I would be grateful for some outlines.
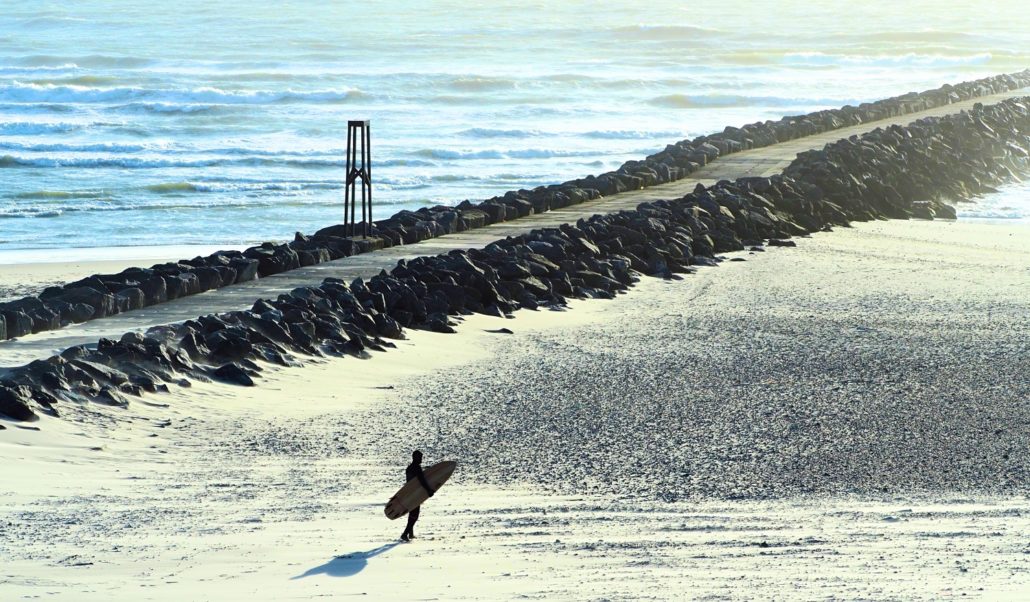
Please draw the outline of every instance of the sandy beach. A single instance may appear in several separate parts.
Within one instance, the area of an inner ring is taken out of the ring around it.
[[[0,601],[392,601],[1028,601],[1030,586],[1030,13],[1018,3],[777,2],[517,3],[402,0],[322,3],[5,0],[0,11],[0,594]]]
[[[1030,226],[1018,223],[892,221],[867,223],[798,240],[798,247],[729,254],[721,265],[674,282],[649,279],[612,301],[577,301],[566,311],[519,312],[515,319],[469,316],[454,335],[414,332],[394,350],[368,359],[319,360],[301,368],[266,372],[257,388],[204,384],[135,401],[126,411],[100,406],[62,407],[62,419],[44,417],[29,430],[8,421],[0,445],[6,486],[1,493],[0,599],[284,599],[365,596],[375,599],[985,599],[1022,599],[1030,585],[1027,554],[1030,414],[1026,368],[1030,323]],[[401,483],[408,452],[417,445],[431,462],[447,458],[460,462],[455,478],[425,506],[415,543],[396,545],[402,525],[384,518],[381,506]]]

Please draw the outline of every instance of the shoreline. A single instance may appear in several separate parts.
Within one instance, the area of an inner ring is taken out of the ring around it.
[[[4,414],[24,420],[35,419],[37,409],[57,414],[54,402],[89,399],[124,405],[123,393],[135,395],[167,389],[157,381],[177,382],[170,371],[248,385],[261,369],[253,360],[289,365],[292,351],[304,355],[361,355],[412,327],[451,333],[450,317],[471,312],[505,316],[518,309],[565,305],[568,298],[609,298],[637,281],[636,273],[669,277],[715,261],[713,254],[761,245],[796,246],[781,239],[873,219],[955,217],[955,209],[941,200],[995,191],[983,182],[1006,182],[1028,168],[1020,128],[1026,128],[1027,106],[1014,97],[994,105],[975,104],[972,111],[919,120],[906,127],[879,129],[851,138],[798,154],[779,175],[721,180],[710,187],[696,182],[693,191],[675,200],[649,200],[629,192],[598,214],[594,204],[572,227],[569,213],[529,219],[502,240],[496,239],[496,222],[534,213],[535,204],[515,196],[501,215],[487,206],[486,213],[466,203],[453,210],[440,209],[430,223],[420,221],[431,214],[400,214],[391,238],[341,238],[338,225],[284,245],[265,244],[242,252],[221,252],[208,257],[88,279],[4,305],[1,339],[14,340],[32,360],[54,351],[47,334],[23,344],[22,337],[135,310],[368,251],[478,227],[480,236],[457,236],[449,253],[430,256],[384,251],[365,264],[332,265],[333,275],[316,288],[308,285],[309,271],[274,300],[261,299],[247,312],[244,286],[206,298],[230,311],[193,320],[189,304],[166,305],[152,314],[110,319],[96,348],[90,328],[75,329],[61,344],[75,358],[116,368],[93,375],[57,362],[11,368],[6,373]],[[559,193],[562,207],[577,204],[572,190]],[[916,138],[931,146],[933,156],[914,152]],[[119,326],[141,316],[147,320],[128,333]],[[721,149],[706,142],[700,145],[719,157]],[[894,159],[909,152],[904,167]]]
[[[779,175],[753,164],[745,177],[720,180],[706,190],[701,182],[680,201],[691,197],[699,212],[687,226],[696,241],[690,255],[742,248],[740,237],[748,241],[788,237],[851,221],[881,218],[936,217],[955,218],[955,210],[941,199],[962,198],[990,189],[982,181],[1005,182],[1026,169],[1026,159],[983,131],[988,121],[1021,145],[1015,131],[1004,129],[1027,119],[1018,95],[1030,77],[1030,70],[867,103],[747,125],[673,144],[641,161],[626,161],[619,170],[528,190],[517,190],[480,202],[403,211],[372,224],[367,237],[355,238],[345,225],[328,226],[311,235],[297,233],[294,241],[282,244],[267,243],[242,251],[229,251],[116,275],[98,275],[89,283],[70,283],[44,298],[30,295],[7,303],[0,327],[0,342],[149,306],[175,299],[376,250],[418,242],[627,193],[654,190],[706,171],[707,164],[721,157],[768,147],[791,148],[789,143],[832,132],[838,136],[859,128],[862,139],[875,145],[882,160],[866,166],[878,192],[862,184],[842,164],[863,163],[848,138],[796,154]],[[887,164],[907,148],[911,134],[927,142],[955,138],[935,149],[937,161],[922,161],[917,154],[910,157],[908,168],[924,173],[915,185],[902,185],[898,168]],[[942,165],[986,151],[967,148],[963,137],[994,145],[993,154],[965,177],[951,174]],[[676,242],[672,258],[633,261],[635,270],[648,273],[669,269],[684,252]],[[900,138],[894,128],[869,130],[867,125],[889,119],[907,124]],[[987,105],[969,100],[993,98],[999,103]],[[970,109],[955,114],[956,105]],[[908,123],[916,113],[924,117]],[[806,192],[792,189],[794,183]]]
[[[97,344],[88,330],[65,340],[64,361],[34,362],[5,371],[4,414],[31,422],[39,411],[59,415],[55,402],[93,400],[125,407],[128,395],[168,391],[164,382],[188,386],[179,374],[250,386],[262,370],[260,363],[291,365],[300,356],[366,356],[366,350],[394,346],[384,339],[401,338],[406,327],[453,333],[451,316],[473,313],[506,316],[521,308],[562,307],[569,298],[609,298],[628,289],[642,274],[669,278],[717,262],[716,253],[739,250],[765,251],[760,245],[797,246],[782,239],[874,219],[944,216],[954,218],[956,210],[939,199],[990,190],[983,181],[1008,181],[1027,168],[1026,157],[1015,152],[1026,142],[1017,129],[1026,126],[1027,106],[1014,99],[988,107],[978,104],[972,112],[918,121],[906,128],[877,129],[857,139],[847,139],[799,154],[778,177],[742,177],[707,187],[699,183],[683,198],[640,203],[632,210],[595,214],[570,226],[567,215],[557,217],[558,228],[538,227],[468,248],[468,240],[445,254],[412,257],[394,264],[385,251],[363,276],[379,272],[368,280],[339,272],[315,288],[306,282],[273,300],[261,298],[249,310],[239,309],[178,322],[163,318],[127,334],[116,317]],[[44,296],[7,304],[5,338],[10,339],[120,313],[324,261],[382,239],[306,238],[298,234],[296,242],[198,258],[187,265],[167,264],[66,286]],[[932,146],[935,156],[914,154],[903,167],[893,158],[913,150],[917,138]],[[49,354],[54,349],[40,337],[25,348],[28,353]],[[1007,133],[1014,141],[1004,144],[987,123]],[[971,173],[958,173],[979,156]],[[853,172],[856,168],[871,185],[863,184]],[[247,306],[229,297],[233,309]],[[189,304],[171,308],[189,312]]]
[[[598,383],[613,396],[617,413],[591,389],[568,387],[557,376],[564,373],[589,384],[606,372],[629,382],[639,361],[651,361],[637,351],[644,334],[656,361],[645,365],[671,393],[663,404],[689,407],[698,394],[673,380],[682,370],[669,357],[694,358],[698,344],[717,361],[713,365],[694,364],[693,375],[720,395],[716,404],[704,405],[714,424],[736,396],[745,402],[769,387],[739,372],[765,357],[779,357],[766,342],[790,341],[792,328],[809,328],[813,335],[792,348],[810,347],[819,364],[836,365],[833,345],[852,350],[857,362],[873,353],[893,357],[919,339],[906,338],[912,324],[938,334],[937,349],[966,354],[920,374],[918,357],[895,368],[898,382],[922,385],[902,390],[890,381],[861,383],[847,397],[833,379],[799,378],[789,387],[791,397],[762,403],[818,410],[870,401],[874,413],[827,414],[824,425],[851,424],[850,433],[884,407],[881,394],[900,398],[908,407],[959,411],[955,401],[936,397],[926,380],[994,377],[981,375],[988,362],[1017,362],[1030,273],[1014,269],[1030,257],[1030,226],[1010,230],[961,223],[871,221],[798,241],[800,248],[726,255],[746,262],[727,261],[678,281],[647,280],[613,300],[572,300],[569,311],[520,311],[513,319],[474,315],[463,319],[454,335],[412,331],[397,347],[372,359],[321,359],[302,368],[269,369],[259,387],[244,388],[209,383],[135,401],[127,409],[69,405],[63,418],[40,416],[40,432],[9,426],[0,438],[0,453],[14,486],[0,495],[9,537],[0,543],[8,570],[0,572],[0,592],[26,595],[45,585],[58,599],[106,599],[132,590],[142,600],[249,595],[257,599],[306,599],[318,595],[406,598],[415,587],[422,595],[449,598],[676,598],[675,592],[734,599],[777,596],[788,590],[803,598],[1019,599],[1030,576],[1021,570],[1030,506],[1024,486],[1007,495],[949,487],[862,494],[832,490],[739,501],[718,497],[669,501],[618,488],[611,479],[624,477],[607,457],[580,436],[576,402],[593,398],[595,423],[612,425],[589,436],[616,446],[623,439],[646,452],[647,465],[666,466],[667,450],[642,443],[669,436],[661,426],[620,420],[639,411],[685,428],[701,423],[648,410],[648,386],[624,392]],[[439,496],[428,502],[414,545],[390,546],[402,525],[382,518],[382,503],[396,487],[407,447],[422,446],[429,460],[456,458],[460,469]],[[1026,388],[1026,374],[998,389],[982,388],[979,420],[971,432],[981,439],[995,424],[1025,439],[1027,422],[1007,419],[998,411]],[[939,428],[905,444],[933,453],[936,442],[962,441],[970,433],[945,415],[910,415],[901,421]],[[761,443],[762,413],[730,415],[739,444]],[[524,420],[530,398],[546,401],[548,391],[562,403],[538,408],[555,430]],[[720,348],[734,348],[732,375],[745,384],[725,386],[712,378],[725,360]],[[936,468],[926,463],[891,462],[896,477]],[[525,430],[525,442],[498,436],[499,419]],[[770,454],[792,458],[795,450],[786,428]],[[718,468],[719,479],[733,482],[743,458]],[[837,317],[823,327],[807,317],[813,306]],[[875,437],[891,450],[897,442],[888,423]],[[500,404],[491,389],[504,388],[521,401]],[[955,463],[970,471],[1001,459],[976,457],[973,463]],[[608,477],[583,481],[580,470],[613,472]],[[836,401],[822,409],[809,386]],[[556,450],[571,463],[559,470],[552,463]],[[850,453],[878,458],[874,449],[857,446]],[[563,484],[551,488],[525,468]],[[811,365],[803,355],[787,363],[800,369]],[[966,328],[979,333],[974,339],[948,333]],[[514,368],[523,376],[515,389],[508,380]],[[709,324],[710,336],[699,336],[697,324]],[[652,327],[673,319],[669,333]],[[809,447],[810,459],[830,451]],[[486,332],[507,326],[512,336]]]

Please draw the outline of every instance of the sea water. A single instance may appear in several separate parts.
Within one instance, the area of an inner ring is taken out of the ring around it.
[[[458,202],[607,171],[673,142],[735,125],[890,96],[1030,67],[1030,13],[1022,2],[742,2],[424,1],[310,2],[277,0],[153,2],[149,0],[0,0],[0,250],[189,244],[234,245],[286,238],[340,221],[346,120],[371,118],[375,217],[385,217],[403,208]],[[1029,218],[1030,190],[1024,187],[988,203],[961,207],[966,217]]]

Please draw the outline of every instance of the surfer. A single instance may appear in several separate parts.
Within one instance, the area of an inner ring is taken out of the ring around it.
[[[430,497],[434,495],[435,491],[428,482],[424,474],[421,464],[423,455],[419,449],[412,452],[412,463],[408,465],[405,472],[407,481],[417,478]],[[407,525],[401,536],[402,541],[408,541],[415,538],[413,528],[419,517],[421,507],[417,507],[409,512],[408,517]]]

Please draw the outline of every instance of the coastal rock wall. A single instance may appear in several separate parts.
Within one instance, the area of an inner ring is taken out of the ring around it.
[[[262,364],[297,365],[304,356],[368,356],[368,350],[384,350],[409,327],[453,333],[452,316],[476,312],[502,316],[519,309],[564,305],[568,298],[609,298],[631,286],[641,274],[670,278],[719,261],[717,254],[759,244],[793,245],[782,239],[858,220],[952,213],[942,200],[986,191],[993,184],[1030,171],[1030,100],[1029,96],[942,118],[926,118],[910,126],[880,129],[799,156],[781,175],[769,178],[744,178],[697,189],[681,199],[644,203],[631,211],[600,215],[579,222],[499,240],[481,249],[462,250],[400,263],[388,274],[349,283],[329,278],[319,286],[298,288],[273,300],[258,300],[252,308],[153,328],[144,335],[130,332],[117,341],[102,339],[94,349],[81,345],[0,375],[0,413],[16,420],[34,420],[40,412],[58,415],[60,404],[93,402],[126,407],[134,397],[168,390],[168,386],[189,386],[190,379],[215,380],[249,387],[261,375]]]
[[[723,132],[673,144],[641,161],[629,161],[615,171],[530,190],[512,191],[476,204],[466,200],[455,207],[442,206],[402,212],[372,225],[372,239],[349,239],[341,225],[327,227],[308,237],[299,233],[292,242],[281,244],[267,243],[242,251],[220,251],[212,255],[142,268],[131,268],[117,274],[102,274],[43,290],[42,294],[0,304],[0,341],[133,310],[194,294],[385,247],[419,242],[430,238],[510,220],[607,196],[683,179],[720,156],[886,118],[911,113],[1030,85],[1030,70],[1014,74],[1002,75],[859,105],[727,128]],[[925,218],[940,213],[929,207],[916,207],[911,214]],[[886,213],[890,217],[902,217],[902,212]]]

